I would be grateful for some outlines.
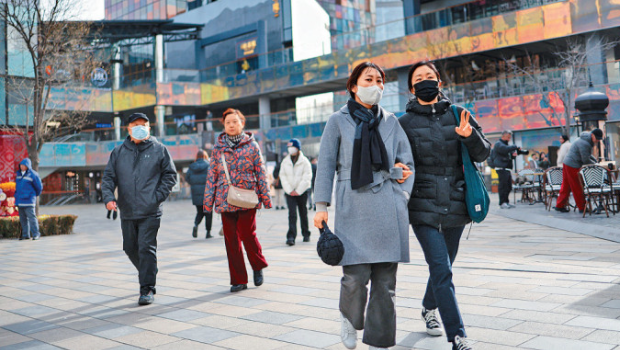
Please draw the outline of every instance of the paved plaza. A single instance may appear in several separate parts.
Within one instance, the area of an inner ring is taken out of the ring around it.
[[[153,306],[137,306],[138,288],[137,273],[122,250],[120,222],[106,219],[103,205],[43,207],[42,213],[73,213],[79,215],[74,235],[45,237],[38,241],[0,240],[0,349],[317,349],[345,349],[341,343],[338,304],[341,269],[325,266],[316,255],[316,229],[310,243],[302,243],[299,237],[294,247],[285,246],[287,215],[285,211],[263,210],[258,217],[258,235],[270,266],[265,271],[265,284],[257,289],[250,282],[248,290],[233,294],[229,292],[229,278],[223,238],[216,234],[222,224],[214,220],[214,238],[205,241],[203,226],[199,240],[190,237],[195,209],[189,201],[166,202],[159,238],[159,269],[157,295]],[[620,244],[582,234],[507,218],[494,211],[483,224],[474,225],[469,240],[463,239],[454,272],[457,293],[469,337],[476,342],[475,350],[534,349],[589,350],[620,349]],[[421,299],[429,272],[415,236],[411,232],[411,263],[399,265],[397,288],[397,349],[451,349],[444,337],[428,337],[420,317]],[[359,333],[358,349],[366,349]],[[582,223],[573,219],[570,226],[577,227]],[[513,212],[529,210],[518,206]]]

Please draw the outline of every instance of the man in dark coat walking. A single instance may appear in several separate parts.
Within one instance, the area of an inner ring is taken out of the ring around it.
[[[129,135],[122,144],[114,148],[104,172],[102,183],[103,200],[108,210],[120,210],[123,239],[123,249],[139,273],[140,290],[139,305],[151,304],[154,300],[157,269],[157,259],[156,255],[157,243],[156,239],[161,219],[163,202],[167,199],[177,180],[176,168],[166,147],[150,135],[149,117],[142,113],[134,113],[128,117],[128,127]],[[115,198],[114,192],[118,187],[118,198]]]
[[[206,238],[211,238],[212,218],[212,212],[204,212],[203,207],[203,202],[209,166],[209,158],[206,151],[200,150],[197,155],[196,161],[190,165],[185,177],[186,181],[190,184],[191,188],[192,203],[196,208],[197,213],[196,216],[192,234],[194,238],[197,238],[198,227],[204,217],[205,218]]]

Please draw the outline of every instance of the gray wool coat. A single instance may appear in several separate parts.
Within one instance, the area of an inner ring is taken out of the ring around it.
[[[315,202],[331,204],[334,178],[337,177],[335,200],[335,217],[332,225],[334,233],[340,238],[345,248],[345,253],[339,265],[343,266],[367,263],[394,262],[409,262],[409,225],[407,203],[413,187],[414,175],[410,176],[402,185],[395,182],[402,177],[402,168],[392,168],[389,173],[385,171],[375,172],[373,183],[356,190],[351,189],[351,175],[353,148],[356,125],[346,105],[329,118],[322,135],[314,190]],[[386,149],[390,164],[401,162],[414,171],[413,158],[410,145],[406,135],[395,116],[381,108],[383,120],[380,121],[379,130]]]

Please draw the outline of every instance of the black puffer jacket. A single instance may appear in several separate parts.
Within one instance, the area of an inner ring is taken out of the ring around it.
[[[512,155],[519,147],[515,145],[509,145],[507,141],[500,139],[494,146],[493,150],[494,156],[494,164],[495,168],[513,169],[513,161],[514,157]]]
[[[450,100],[444,99],[433,105],[420,105],[416,98],[407,103],[407,112],[399,120],[409,139],[414,157],[415,171],[415,181],[409,205],[409,217],[411,225],[428,225],[436,228],[465,226],[470,220],[465,203],[465,185],[461,152],[461,142],[466,145],[472,160],[476,162],[483,162],[490,153],[490,144],[483,134],[481,129],[474,118],[469,118],[473,131],[470,137],[462,138],[455,132],[456,120],[451,108]],[[457,107],[460,115],[462,107]]]
[[[151,217],[162,217],[162,204],[168,197],[177,181],[177,173],[172,159],[166,147],[152,136],[138,144],[133,143],[128,136],[122,144],[115,147],[111,154],[102,179],[102,191],[104,203],[116,200],[122,220],[136,220]],[[118,198],[115,199],[114,192],[118,187]]]

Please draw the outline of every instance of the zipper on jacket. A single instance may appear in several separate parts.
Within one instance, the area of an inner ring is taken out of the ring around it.
[[[439,228],[438,229],[440,233],[442,232],[441,223],[439,223]]]
[[[432,109],[432,113],[435,114],[436,113],[435,106],[433,103]]]

